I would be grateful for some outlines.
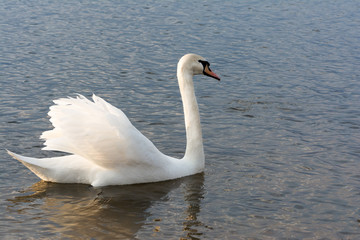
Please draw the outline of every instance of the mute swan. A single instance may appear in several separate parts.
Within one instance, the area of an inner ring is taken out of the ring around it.
[[[181,160],[163,154],[155,147],[153,143],[136,129],[122,111],[108,103],[100,97],[92,95],[93,102],[81,95],[74,98],[62,98],[54,101],[55,105],[50,107],[49,116],[54,129],[43,132],[40,138],[45,140],[43,150],[53,150],[72,154],[65,156],[39,159],[22,156],[8,151],[11,156],[21,162],[40,178],[46,181],[64,183],[82,183],[94,186],[119,185],[154,182],[178,178],[204,171],[204,156],[202,136],[198,107],[194,91],[193,75],[203,74],[219,80],[221,79],[209,68],[210,64],[202,57],[194,54],[186,54],[179,61],[177,67],[177,77],[183,104],[187,141],[185,155]]]

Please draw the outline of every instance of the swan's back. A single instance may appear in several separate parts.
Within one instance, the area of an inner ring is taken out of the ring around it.
[[[119,109],[114,107],[99,97],[93,95],[93,102],[80,95],[76,98],[63,98],[54,101],[55,105],[50,108],[49,116],[54,129],[44,132],[40,137],[45,140],[45,145],[44,150],[60,151],[77,155],[89,160],[102,167],[111,169],[123,167],[124,164],[134,164],[138,165],[145,164],[150,164],[153,158],[157,158],[161,154],[153,144],[142,134],[134,127],[124,113]],[[152,165],[157,163],[156,160]]]

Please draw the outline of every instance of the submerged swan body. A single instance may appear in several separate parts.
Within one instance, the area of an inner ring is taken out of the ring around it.
[[[64,183],[79,183],[90,184],[94,186],[119,185],[162,181],[181,177],[198,173],[203,171],[205,159],[204,155],[199,113],[193,85],[193,75],[202,74],[221,80],[218,76],[209,69],[210,64],[202,57],[194,54],[187,54],[180,59],[177,68],[177,75],[181,96],[183,103],[187,142],[185,154],[182,159],[178,159],[164,155],[155,147],[153,143],[136,129],[122,111],[108,103],[100,97],[93,95],[92,101],[80,95],[75,98],[62,98],[54,101],[55,105],[50,107],[49,116],[54,128],[41,134],[41,138],[45,140],[44,150],[60,151],[71,154],[66,156],[40,159],[22,156],[8,151],[10,155],[21,162],[39,177],[46,181]]]

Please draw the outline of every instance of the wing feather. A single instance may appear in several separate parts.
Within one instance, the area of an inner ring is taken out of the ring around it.
[[[54,129],[44,132],[41,136],[45,141],[43,150],[52,150],[65,152],[81,156],[91,161],[104,168],[121,168],[124,164],[128,165],[139,164],[147,165],[154,164],[152,160],[161,155],[157,148],[142,134],[133,126],[125,114],[119,109],[113,106],[98,96],[93,95],[93,102],[81,95],[79,95],[75,98],[62,98],[54,101],[55,105],[51,106],[49,111],[50,121],[54,127]]]

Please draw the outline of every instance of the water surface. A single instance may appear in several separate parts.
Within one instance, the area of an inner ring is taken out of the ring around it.
[[[84,1],[49,2],[45,1],[2,1],[0,5],[0,140],[1,144],[0,187],[0,236],[4,239],[40,238],[47,239],[81,238],[106,239],[356,239],[360,238],[360,129],[360,47],[360,4],[355,1],[320,2],[316,1],[212,1],[197,3],[192,2]],[[185,146],[185,135],[181,103],[175,75],[177,59],[190,51],[206,57],[212,64],[212,68],[223,80],[219,83],[212,79],[196,77],[195,84],[202,120],[206,159],[205,173],[168,182],[98,188],[85,185],[43,183],[26,168],[6,154],[5,148],[24,155],[36,157],[48,157],[60,154],[40,150],[43,142],[38,138],[42,131],[52,128],[46,115],[53,99],[79,93],[88,97],[95,93],[124,111],[136,127],[155,143],[160,150],[171,156],[182,157]]]

